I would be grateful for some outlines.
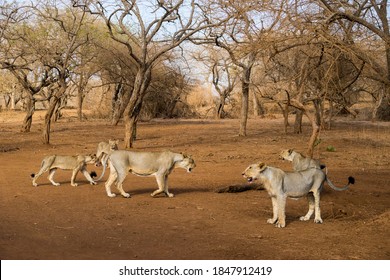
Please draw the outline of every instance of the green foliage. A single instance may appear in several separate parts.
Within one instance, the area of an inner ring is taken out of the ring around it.
[[[335,152],[336,150],[336,148],[334,146],[330,145],[328,147],[327,145],[326,151],[331,152]]]

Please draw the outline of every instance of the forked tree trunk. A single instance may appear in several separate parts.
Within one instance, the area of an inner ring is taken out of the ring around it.
[[[312,133],[309,140],[308,144],[307,153],[308,156],[311,157],[313,156],[314,146],[318,138],[320,131],[320,125],[318,122],[316,112],[313,112],[310,108],[310,107],[304,105],[300,102],[296,100],[290,100],[290,105],[294,106],[295,107],[304,113],[308,118],[311,124],[312,128]]]
[[[119,123],[120,119],[124,116],[126,109],[130,101],[134,89],[132,88],[128,89],[127,87],[120,89],[123,91],[120,96],[119,95],[120,100],[118,108],[116,108],[116,111],[113,116],[112,122],[111,124],[115,126]]]
[[[44,144],[49,144],[50,142],[51,123],[53,118],[54,112],[55,114],[58,107],[56,106],[60,105],[59,102],[61,101],[61,97],[65,94],[67,87],[66,88],[66,83],[64,81],[60,81],[61,84],[57,92],[51,97],[47,111],[45,117],[43,129],[42,140]]]
[[[56,109],[59,99],[55,96],[53,96],[50,100],[48,109],[45,116],[43,129],[42,142],[45,144],[49,144],[50,142],[51,123],[53,115]]]
[[[32,118],[35,111],[35,100],[34,100],[32,95],[28,94],[30,95],[26,98],[26,114],[22,125],[21,132],[30,132],[32,123]]]
[[[124,113],[125,125],[125,139],[124,137],[125,148],[132,148],[134,142],[136,138],[136,128],[139,116],[142,106],[143,99],[146,93],[151,80],[151,67],[145,67],[138,70],[135,80],[133,89],[126,109]]]
[[[220,100],[217,106],[217,111],[216,118],[219,119],[223,119],[224,117],[224,111],[225,101],[225,97],[221,95],[220,98]]]

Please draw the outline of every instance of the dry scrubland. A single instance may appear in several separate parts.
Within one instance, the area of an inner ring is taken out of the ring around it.
[[[130,175],[125,179],[124,189],[132,194],[132,198],[107,198],[104,188],[104,180],[93,187],[79,174],[77,178],[78,187],[70,186],[70,172],[58,171],[55,178],[62,183],[58,188],[50,185],[45,175],[40,178],[38,187],[32,187],[30,173],[38,171],[42,157],[49,154],[73,154],[94,152],[99,141],[123,137],[123,124],[113,127],[103,120],[90,120],[81,123],[76,120],[73,111],[65,111],[63,119],[53,125],[50,146],[40,144],[43,112],[36,112],[31,134],[19,133],[23,113],[2,111],[0,115],[0,159],[1,163],[0,186],[0,259],[389,259],[390,194],[389,190],[390,172],[390,123],[376,123],[338,119],[332,130],[321,132],[321,141],[314,154],[327,164],[330,178],[338,185],[344,185],[349,174],[356,178],[356,185],[344,192],[335,192],[325,185],[321,200],[323,225],[299,221],[299,217],[307,211],[307,200],[287,200],[287,228],[277,229],[265,222],[272,214],[271,201],[264,190],[254,190],[238,193],[216,193],[215,190],[233,185],[246,185],[240,173],[250,164],[260,160],[286,170],[291,170],[291,164],[278,160],[278,152],[284,148],[293,148],[304,152],[311,128],[306,124],[303,135],[283,134],[283,119],[249,119],[247,138],[237,137],[238,120],[154,120],[140,124],[138,129],[139,137],[134,149],[151,151],[166,149],[192,154],[198,165],[190,175],[180,168],[170,175],[170,191],[177,196],[171,199],[163,197],[151,198],[150,193],[157,187],[154,178],[142,178]],[[335,152],[327,152],[326,147],[332,145]],[[101,172],[100,168],[90,166],[89,170]]]

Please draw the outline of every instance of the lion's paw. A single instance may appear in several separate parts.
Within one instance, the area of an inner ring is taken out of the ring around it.
[[[269,219],[268,218],[267,223],[271,224],[275,224],[276,220],[272,219]]]
[[[280,228],[284,228],[285,227],[285,223],[283,223],[277,222],[275,226],[275,227]]]
[[[308,221],[310,218],[305,217],[307,216],[303,216],[298,219],[301,221]]]
[[[130,196],[130,194],[128,193],[123,193],[122,196],[126,198],[129,198]]]
[[[106,195],[109,195],[107,196],[111,198],[116,197],[116,194],[112,193]]]
[[[317,218],[313,220],[315,221],[313,222],[322,224],[323,222],[324,221],[320,218]]]

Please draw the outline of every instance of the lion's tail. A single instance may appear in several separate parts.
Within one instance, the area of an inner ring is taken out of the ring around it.
[[[107,165],[107,161],[108,161],[106,158],[105,162],[104,160],[102,166],[103,164],[103,170],[100,176],[100,177],[95,180],[97,182],[104,176],[106,169]]]
[[[42,160],[41,165],[41,170],[43,166],[44,166],[46,158]],[[34,173],[30,174],[31,179],[32,178],[35,178],[36,174],[35,176],[35,173]],[[54,160],[55,159],[51,160],[54,161]]]
[[[350,185],[355,183],[355,181],[354,177],[350,176],[348,178],[348,184],[343,187],[340,188],[335,186],[328,177],[329,176],[326,176],[326,180],[329,186],[333,189],[337,191],[343,191],[348,189]]]

